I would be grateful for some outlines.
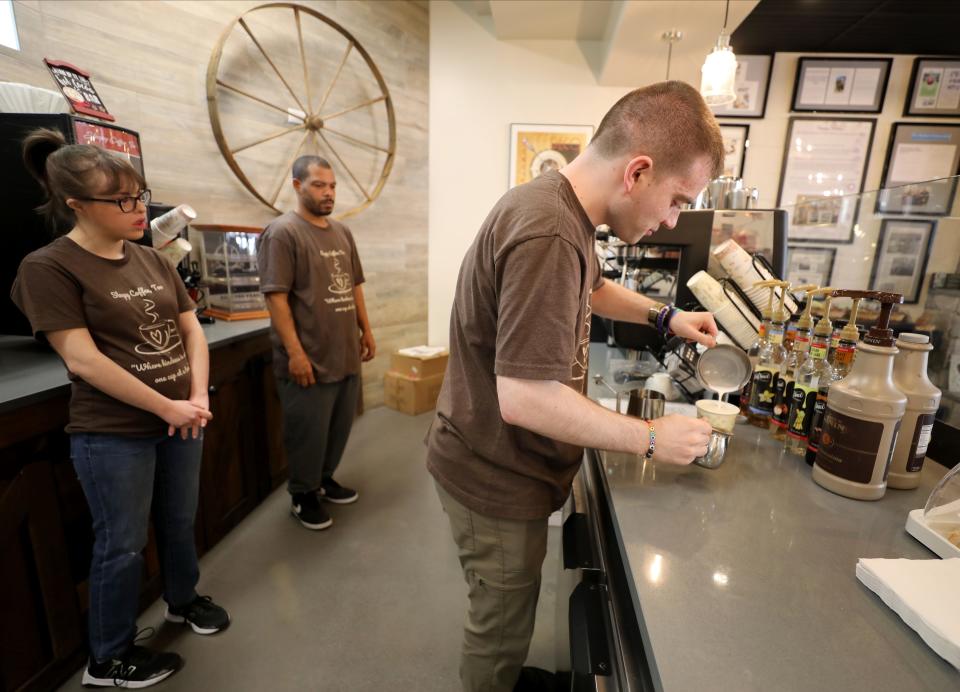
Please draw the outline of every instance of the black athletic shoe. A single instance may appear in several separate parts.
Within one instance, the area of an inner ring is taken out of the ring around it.
[[[320,495],[322,499],[333,503],[342,504],[349,504],[357,501],[358,497],[357,491],[342,486],[331,478],[323,481],[321,486]]]
[[[565,692],[570,689],[571,678],[569,673],[555,673],[537,668],[524,666],[514,688],[514,692]]]
[[[291,512],[300,522],[305,527],[312,530],[320,530],[325,529],[332,525],[332,519],[322,506],[316,493],[301,493],[292,495]]]
[[[228,628],[231,619],[225,609],[215,604],[209,596],[197,596],[190,604],[177,608],[167,607],[164,619],[168,622],[182,624],[188,624],[194,632],[204,635],[214,634]]]
[[[181,668],[184,660],[176,653],[158,653],[134,644],[122,656],[97,663],[91,659],[82,676],[82,684],[86,687],[121,687],[133,689],[145,688],[161,682],[175,673]]]

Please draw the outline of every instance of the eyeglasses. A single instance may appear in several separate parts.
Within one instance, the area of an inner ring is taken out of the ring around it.
[[[136,196],[129,196],[116,199],[94,198],[75,198],[84,201],[92,201],[115,204],[120,208],[121,212],[126,213],[131,213],[135,211],[138,201],[143,203],[145,207],[150,204],[151,198],[151,191],[146,189]]]

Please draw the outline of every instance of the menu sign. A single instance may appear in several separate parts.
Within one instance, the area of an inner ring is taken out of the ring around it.
[[[135,133],[114,127],[102,125],[77,119],[74,121],[75,139],[76,143],[94,145],[114,153],[128,160],[142,175],[143,173],[142,156],[138,137]]]
[[[112,122],[116,119],[110,115],[93,86],[88,73],[68,63],[44,58],[44,61],[61,91],[75,113],[94,117]]]

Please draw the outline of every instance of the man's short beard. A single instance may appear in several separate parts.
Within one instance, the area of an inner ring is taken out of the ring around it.
[[[316,216],[327,216],[331,214],[333,210],[333,205],[328,209],[323,208],[322,203],[316,203],[311,199],[307,198],[302,200],[304,205],[310,213]]]

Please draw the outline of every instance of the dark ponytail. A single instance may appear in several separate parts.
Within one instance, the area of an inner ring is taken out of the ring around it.
[[[119,192],[125,184],[134,183],[138,189],[146,189],[146,181],[129,162],[101,148],[91,145],[69,145],[61,132],[49,129],[37,129],[28,134],[23,143],[23,161],[27,170],[42,186],[47,200],[35,210],[45,217],[52,226],[59,222],[74,223],[76,219],[75,212],[65,203],[68,198],[92,197]]]

